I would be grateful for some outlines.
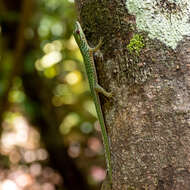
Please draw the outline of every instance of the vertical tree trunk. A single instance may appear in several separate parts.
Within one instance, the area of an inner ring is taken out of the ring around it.
[[[99,81],[99,83],[109,91],[111,90],[114,95],[112,101],[101,96],[101,101],[102,105],[111,146],[113,174],[112,190],[141,190],[145,189],[156,190],[190,190],[190,95],[190,25],[189,21],[190,9],[190,2],[187,0],[115,0],[109,1],[103,0],[99,1],[95,0],[75,0],[76,5],[79,15],[79,20],[87,37],[88,42],[92,45],[96,45],[100,37],[104,37],[104,43],[99,53],[95,54],[95,59]]]

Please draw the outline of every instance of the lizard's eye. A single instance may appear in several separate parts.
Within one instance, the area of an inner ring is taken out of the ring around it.
[[[77,32],[75,33],[80,34],[80,31],[78,30],[75,31]]]

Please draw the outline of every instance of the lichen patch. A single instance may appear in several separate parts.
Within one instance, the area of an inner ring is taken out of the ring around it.
[[[151,39],[157,39],[173,49],[175,49],[180,41],[186,36],[190,36],[190,0],[126,0],[126,6],[129,13],[136,16],[136,21],[137,29],[141,31],[146,31]]]

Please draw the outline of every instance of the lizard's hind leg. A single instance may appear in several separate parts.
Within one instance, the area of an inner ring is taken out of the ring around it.
[[[95,91],[98,93],[101,93],[105,96],[109,98],[112,97],[112,93],[110,92],[108,92],[102,87],[97,83],[96,82],[94,89],[95,87]]]

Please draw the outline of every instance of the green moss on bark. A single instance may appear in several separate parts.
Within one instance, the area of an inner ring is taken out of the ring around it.
[[[144,46],[144,43],[143,36],[139,35],[140,34],[135,34],[132,39],[131,38],[129,45],[128,43],[127,48],[130,53],[130,54],[134,54],[135,53],[136,55],[140,55],[139,54],[141,50]]]

